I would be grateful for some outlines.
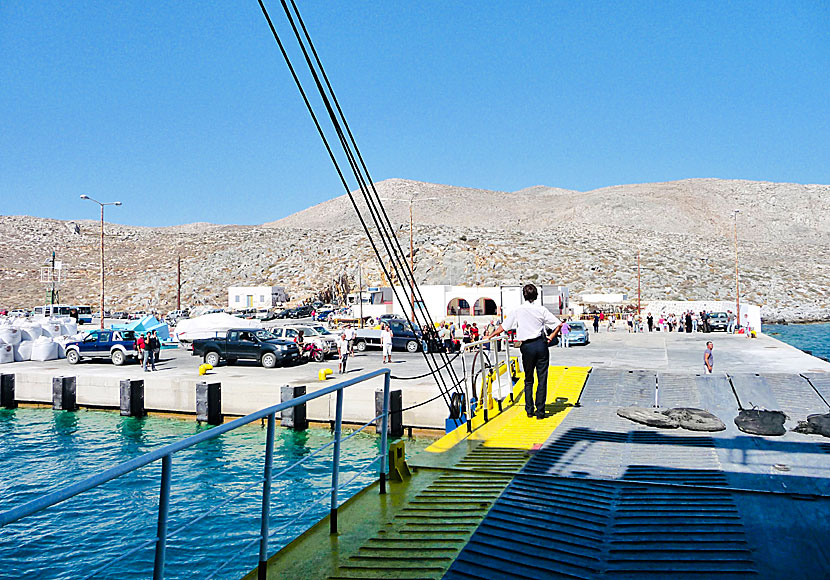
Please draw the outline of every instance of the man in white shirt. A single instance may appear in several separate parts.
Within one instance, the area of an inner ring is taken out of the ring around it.
[[[348,352],[350,356],[354,356],[354,341],[356,337],[356,332],[349,323],[344,330],[345,336],[348,343]]]
[[[339,359],[339,373],[343,375],[346,371],[347,362],[349,354],[349,342],[347,338],[346,331],[343,331],[338,338],[337,344]]]
[[[526,302],[508,313],[503,322],[484,338],[488,339],[498,335],[504,331],[516,328],[516,339],[522,343],[520,348],[525,376],[524,392],[527,417],[544,418],[547,393],[547,380],[549,360],[548,344],[560,331],[562,324],[549,310],[540,305],[532,304],[539,295],[535,285],[529,284],[523,287],[523,295]],[[533,396],[534,368],[538,379],[535,402]],[[553,331],[548,335],[547,327],[552,327]]]
[[[380,333],[383,356],[382,364],[391,363],[392,339],[393,333],[388,325],[384,324]]]

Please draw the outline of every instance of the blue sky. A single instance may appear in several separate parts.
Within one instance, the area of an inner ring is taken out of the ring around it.
[[[583,190],[618,184],[709,177],[830,184],[830,2],[433,2],[297,0],[375,181],[394,177],[509,191],[540,184]],[[344,193],[255,1],[179,2],[138,1],[82,2],[9,0],[0,3],[0,212],[66,219],[97,218],[96,207],[78,198],[83,192],[102,201],[121,200],[124,206],[107,210],[107,221],[152,226],[196,222],[255,224],[273,220]],[[284,38],[289,32],[277,0],[266,2]]]

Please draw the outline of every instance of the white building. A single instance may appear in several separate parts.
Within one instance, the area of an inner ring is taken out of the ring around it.
[[[253,287],[228,287],[228,307],[232,310],[236,310],[253,308],[262,309],[269,309],[277,305],[288,301],[289,297],[283,287],[279,286],[257,286]]]
[[[502,318],[509,311],[524,302],[521,286],[478,286],[418,285],[424,302],[416,302],[416,308],[426,310],[433,321],[437,322],[451,319],[455,320],[482,321]],[[384,313],[403,315],[405,311],[409,313],[413,307],[407,302],[403,307],[389,288],[374,288],[372,293],[364,291],[364,309],[367,301],[380,308],[378,312],[372,311],[374,317],[380,310]],[[569,295],[568,288],[564,286],[543,285],[537,287],[539,291],[539,302],[557,316],[569,312]],[[397,293],[405,303],[409,298],[409,289],[397,287]]]

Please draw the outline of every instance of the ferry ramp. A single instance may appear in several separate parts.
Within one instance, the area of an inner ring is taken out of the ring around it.
[[[439,440],[410,462],[413,478],[392,484],[388,496],[377,496],[370,488],[341,507],[341,535],[330,537],[324,520],[271,559],[267,577],[452,579],[549,578],[830,578],[830,550],[822,539],[830,532],[830,444],[827,439],[789,431],[782,437],[758,437],[739,432],[733,421],[741,402],[786,411],[789,429],[808,414],[829,412],[821,390],[830,384],[824,375],[770,374],[708,375],[551,366],[547,406],[551,416],[541,421],[527,418],[522,403],[491,413],[489,422],[477,418],[471,435],[462,427]],[[661,406],[703,407],[721,418],[727,429],[713,433],[656,429],[620,418],[615,411],[625,405],[653,406],[656,395]],[[519,402],[521,379],[513,389]]]

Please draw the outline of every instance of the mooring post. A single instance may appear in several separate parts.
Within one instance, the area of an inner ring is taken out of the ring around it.
[[[0,374],[0,407],[11,409],[17,408],[17,403],[15,397],[15,374]]]
[[[146,415],[144,404],[144,380],[125,379],[120,381],[120,416],[142,417]]]
[[[52,378],[52,402],[54,410],[74,411],[77,410],[76,399],[76,376],[68,377],[61,376]]]
[[[280,425],[284,427],[290,428],[296,431],[302,431],[308,428],[307,412],[306,403],[303,403],[281,411]],[[285,385],[281,387],[281,402],[286,402],[300,397],[306,394],[306,386],[293,386]]]
[[[392,438],[402,437],[404,433],[404,429],[402,417],[402,389],[390,390],[388,428],[388,433]],[[380,416],[384,411],[384,389],[377,389],[375,392],[375,416]],[[382,433],[382,427],[376,423],[375,427],[376,433]]]
[[[221,409],[221,383],[216,383],[198,382],[196,385],[196,419],[200,422],[206,422],[211,425],[220,425],[223,421],[223,417]]]

